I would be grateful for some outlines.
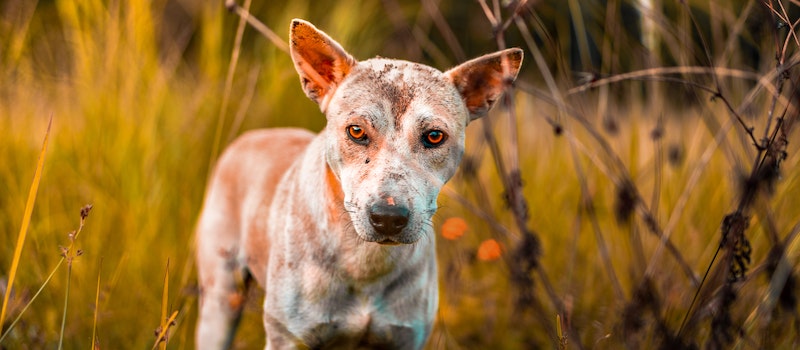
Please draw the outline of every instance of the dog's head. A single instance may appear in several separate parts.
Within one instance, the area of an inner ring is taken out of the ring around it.
[[[452,177],[462,158],[466,126],[471,121],[485,115],[502,93],[507,82],[516,78],[522,59],[522,49],[509,49],[480,57],[443,72],[427,66],[406,61],[378,58],[358,62],[336,42],[309,23],[301,20],[293,20],[290,31],[290,52],[306,95],[319,104],[327,119],[326,155],[328,166],[341,184],[345,207],[360,239],[383,244],[408,244],[418,241],[431,228],[431,218],[437,207],[436,201],[441,187]]]

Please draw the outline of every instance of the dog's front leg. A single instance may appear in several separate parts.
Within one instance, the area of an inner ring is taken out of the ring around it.
[[[224,214],[213,211],[207,211],[202,215],[198,229],[199,238],[198,243],[198,278],[200,285],[200,307],[196,335],[196,349],[226,349],[230,347],[242,312],[249,276],[245,269],[240,263],[236,238],[238,227],[228,219],[228,211],[224,208],[218,210]]]
[[[236,329],[240,320],[245,300],[246,290],[249,278],[244,270],[220,253],[218,258],[207,258],[205,263],[214,265],[209,269],[201,270],[201,281],[206,282],[201,285],[200,305],[196,344],[196,349],[227,349],[231,346]]]
[[[244,286],[245,282],[237,281],[236,275],[241,276],[241,273],[233,273],[223,263],[212,273],[213,277],[206,279],[210,283],[202,287],[200,298],[200,305],[196,344],[196,349],[226,349],[230,347],[241,316],[245,293]]]

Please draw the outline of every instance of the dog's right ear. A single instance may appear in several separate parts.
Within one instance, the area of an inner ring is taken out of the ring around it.
[[[291,21],[290,34],[290,53],[300,78],[303,90],[308,97],[319,104],[321,110],[325,112],[330,99],[337,86],[348,74],[357,61],[350,55],[336,42],[309,22],[299,19],[295,19]]]
[[[445,74],[455,86],[461,95],[469,112],[470,121],[474,120],[486,115],[505,90],[506,85],[517,77],[523,59],[523,51],[518,48],[511,48],[471,60],[449,70]]]

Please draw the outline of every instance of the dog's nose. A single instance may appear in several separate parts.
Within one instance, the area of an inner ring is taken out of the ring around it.
[[[379,233],[387,236],[396,235],[407,225],[409,218],[409,210],[403,206],[375,204],[371,207],[369,215],[371,226]]]

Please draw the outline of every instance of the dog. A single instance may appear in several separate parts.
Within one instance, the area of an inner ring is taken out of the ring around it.
[[[276,128],[247,132],[234,141],[220,157],[209,182],[197,229],[197,263],[200,292],[196,344],[199,349],[218,349],[230,347],[242,309],[246,281],[253,279],[265,290],[263,321],[266,332],[266,349],[307,348],[360,348],[421,349],[431,332],[438,306],[438,287],[433,220],[440,188],[454,175],[463,155],[466,125],[486,114],[516,77],[522,61],[522,49],[512,48],[477,58],[444,72],[417,63],[380,57],[358,62],[330,37],[306,21],[295,19],[290,24],[290,53],[306,96],[317,103],[327,119],[326,128],[316,135],[302,129]]]

